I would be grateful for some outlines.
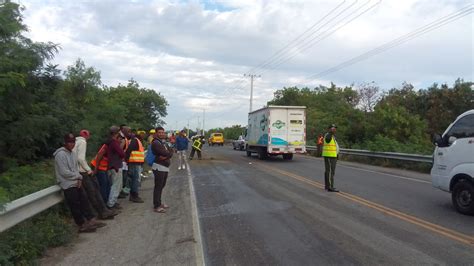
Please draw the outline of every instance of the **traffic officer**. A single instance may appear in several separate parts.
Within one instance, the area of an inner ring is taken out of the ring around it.
[[[194,156],[194,155],[196,151],[198,155],[198,159],[201,160],[201,150],[204,143],[204,136],[197,135],[192,137],[193,142],[192,147],[192,149],[190,155],[189,160],[192,160]]]
[[[336,139],[335,134],[337,128],[335,124],[331,124],[328,128],[328,132],[325,134],[324,139],[322,153],[323,158],[324,156],[325,168],[325,190],[332,192],[339,192],[334,186],[334,176],[335,172],[336,164],[338,157],[339,148]]]

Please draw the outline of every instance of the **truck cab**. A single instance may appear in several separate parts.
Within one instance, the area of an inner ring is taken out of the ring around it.
[[[458,212],[469,215],[474,215],[474,109],[461,114],[446,130],[442,135],[435,135],[433,140],[436,147],[433,156],[433,166],[431,170],[432,182],[433,186],[440,189],[452,193],[452,203]]]

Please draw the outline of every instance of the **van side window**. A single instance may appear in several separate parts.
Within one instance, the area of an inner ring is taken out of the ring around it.
[[[459,120],[454,124],[446,135],[446,138],[453,136],[459,139],[459,138],[463,138],[474,137],[474,115],[467,115]]]

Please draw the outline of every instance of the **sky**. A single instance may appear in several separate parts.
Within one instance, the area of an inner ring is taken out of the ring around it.
[[[15,0],[25,7],[24,22],[30,31],[26,35],[35,41],[59,43],[61,49],[52,62],[64,70],[80,58],[89,66],[100,71],[103,84],[109,86],[124,84],[132,78],[143,87],[157,91],[166,98],[169,104],[165,119],[167,129],[181,129],[189,124],[189,128],[202,128],[204,119],[204,129],[246,124],[250,97],[250,74],[255,75],[253,85],[253,110],[261,108],[272,98],[275,91],[290,86],[305,87],[327,86],[332,82],[340,86],[373,82],[385,91],[400,87],[404,81],[410,83],[420,90],[434,84],[453,84],[458,77],[473,82],[474,62],[472,1],[442,0],[367,0],[363,1],[315,0],[296,0],[284,1],[270,0],[180,1],[141,1],[107,0],[101,1]],[[434,24],[431,31],[421,34],[422,27],[452,14],[460,10],[465,12],[442,25]],[[379,47],[391,48],[378,50],[383,52],[348,65],[347,61]],[[404,43],[391,42],[402,36],[413,37]],[[346,67],[320,75],[341,64]]]

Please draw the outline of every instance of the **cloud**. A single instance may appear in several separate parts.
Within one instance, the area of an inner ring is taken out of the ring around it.
[[[243,75],[293,40],[340,3],[328,0],[312,1],[295,0],[287,1],[164,1],[31,1],[21,1],[26,6],[25,21],[30,30],[29,35],[34,41],[52,41],[60,44],[62,49],[54,61],[63,69],[81,57],[87,64],[101,71],[103,83],[112,86],[125,82],[132,77],[145,87],[159,91],[167,98],[170,104],[166,120],[172,126],[178,120],[181,127],[187,124],[188,117],[197,117],[202,111],[200,107],[207,108],[208,122],[206,127],[226,126],[235,123],[246,124],[250,90],[249,80]],[[372,49],[469,4],[465,1],[392,0],[382,1],[373,9],[325,39],[305,49],[296,47],[282,59],[291,58],[272,69],[275,64],[255,70],[263,76],[254,82],[254,106],[261,106],[271,99],[274,91],[284,86],[328,84],[331,80],[338,85],[374,81],[386,89],[398,86],[404,81],[426,87],[434,82],[453,82],[458,76],[471,81],[473,77],[473,38],[472,14],[427,34],[357,64],[308,82],[306,78]],[[357,1],[355,6],[370,5],[378,1]],[[354,1],[346,1],[339,10],[347,7]],[[329,30],[330,23],[318,33]],[[305,44],[302,39],[297,44]]]

